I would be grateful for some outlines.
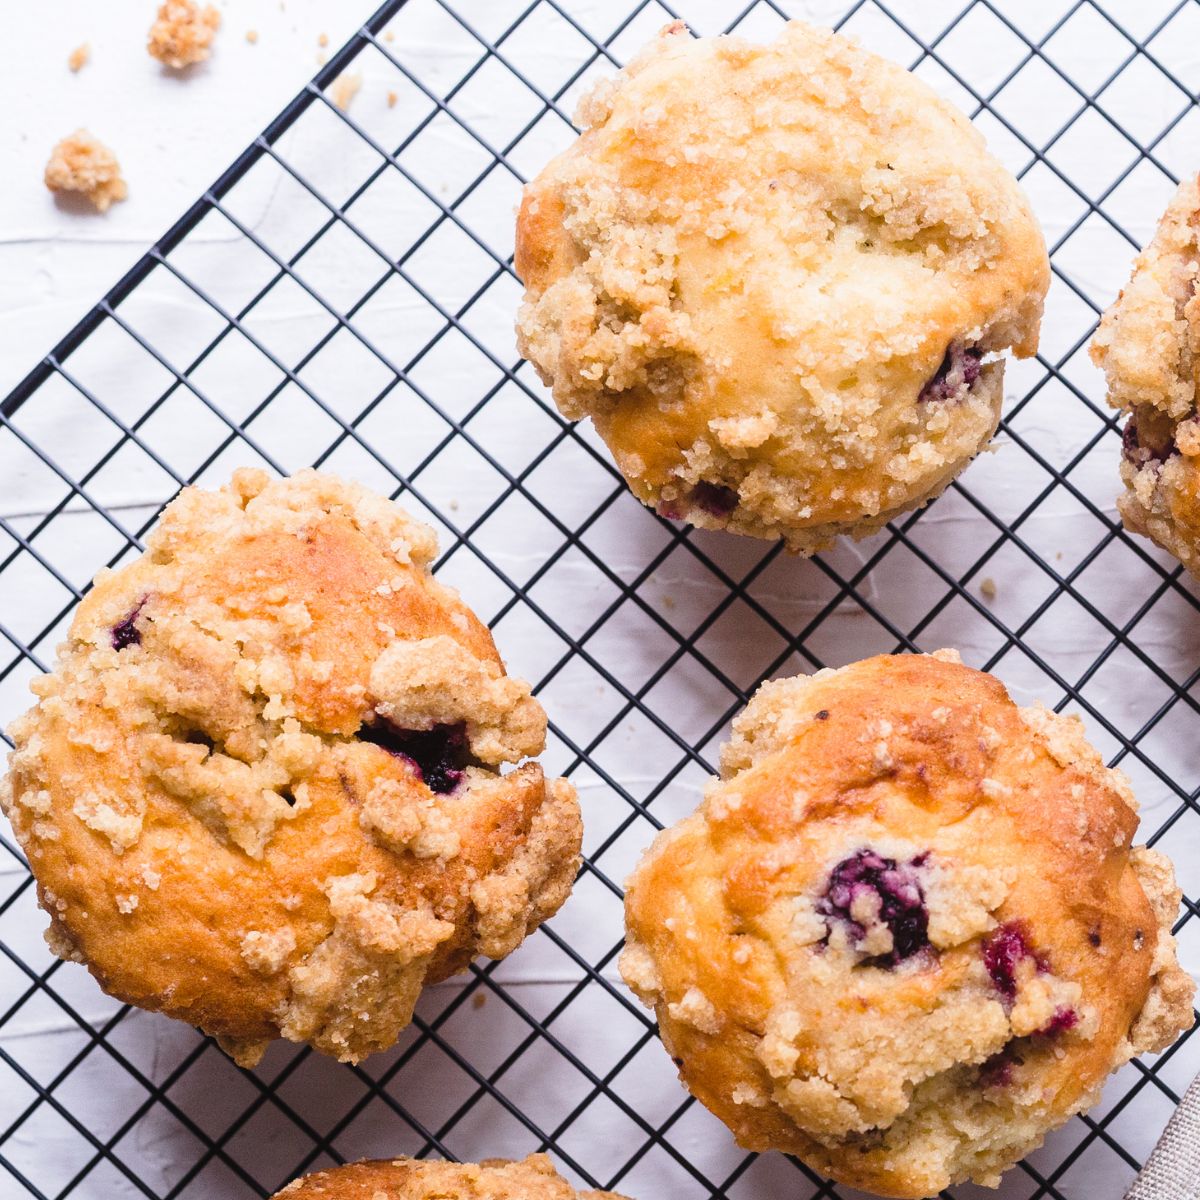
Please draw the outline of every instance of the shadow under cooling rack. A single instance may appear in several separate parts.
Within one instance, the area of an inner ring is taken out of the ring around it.
[[[622,933],[621,882],[656,829],[693,809],[731,718],[761,679],[876,654],[957,646],[969,664],[997,672],[1017,699],[1078,713],[1109,760],[1129,772],[1142,803],[1142,837],[1174,856],[1186,895],[1178,931],[1184,962],[1200,964],[1200,760],[1196,757],[1200,632],[1194,583],[1114,517],[1119,437],[1085,347],[1100,310],[1114,296],[1177,178],[1196,167],[1199,4],[1144,0],[941,3],[612,3],[607,0],[396,0],[381,7],[247,150],[0,406],[0,721],[19,713],[96,570],[129,560],[163,504],[184,484],[220,485],[239,464],[285,472],[317,464],[396,496],[440,535],[439,570],[490,623],[513,671],[534,681],[552,721],[546,768],[572,776],[584,804],[586,861],[569,904],[513,957],[428,991],[399,1047],[350,1068],[280,1043],[253,1072],[241,1072],[193,1030],[106,999],[80,967],[50,959],[26,864],[6,831],[0,855],[0,1195],[40,1197],[263,1197],[302,1170],[347,1159],[408,1153],[473,1158],[548,1150],[571,1179],[643,1197],[851,1196],[784,1157],[747,1155],[679,1086],[648,1018],[614,973]],[[970,114],[1028,190],[1047,230],[1055,270],[1039,357],[1010,367],[999,442],[932,506],[865,542],[798,563],[767,543],[699,533],[663,521],[632,500],[589,427],[567,425],[513,345],[512,216],[522,183],[573,137],[569,118],[578,95],[677,15],[699,32],[770,37],[787,15],[829,21],[913,69]],[[1118,1200],[1200,1061],[1200,1039],[1185,1037],[1163,1056],[1125,1067],[1090,1114],[1072,1122],[1007,1177],[999,1196]],[[347,70],[364,80],[347,112],[333,102],[330,85]]]

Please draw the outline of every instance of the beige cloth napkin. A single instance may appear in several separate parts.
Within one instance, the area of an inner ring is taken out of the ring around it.
[[[1125,1200],[1200,1200],[1200,1075],[1193,1082],[1169,1122],[1158,1144],[1126,1195]]]

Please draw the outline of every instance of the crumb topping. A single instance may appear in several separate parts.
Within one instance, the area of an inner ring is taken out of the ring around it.
[[[104,213],[114,203],[127,198],[128,190],[115,154],[86,130],[80,129],[56,143],[44,172],[44,182],[51,191],[79,193],[99,211]]]
[[[156,19],[149,30],[147,48],[150,55],[172,69],[180,70],[209,58],[213,39],[221,23],[220,12],[210,4],[202,6],[194,0],[167,0],[158,7]]]

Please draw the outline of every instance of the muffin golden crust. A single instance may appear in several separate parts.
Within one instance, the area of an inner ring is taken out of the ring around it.
[[[622,1200],[613,1193],[594,1191],[577,1192],[553,1167],[547,1155],[534,1154],[521,1161],[489,1160],[477,1165],[407,1159],[360,1162],[309,1175],[286,1186],[272,1200],[376,1200],[577,1200]]]
[[[1200,371],[1200,181],[1193,177],[1178,187],[1149,246],[1136,258],[1130,281],[1104,315],[1090,348],[1092,358],[1106,375],[1109,404],[1127,412],[1120,472],[1125,488],[1117,503],[1124,524],[1177,557],[1194,574],[1200,575],[1200,419],[1197,415],[1197,381]]]
[[[1138,1052],[1162,1049],[1191,1024],[1192,981],[1177,965],[1171,927],[1180,900],[1169,862],[1151,850],[1129,848],[1137,819],[1128,783],[1087,744],[1078,720],[1015,705],[997,679],[963,666],[952,651],[931,656],[877,657],[834,671],[764,684],[742,713],[701,808],[657,838],[629,881],[623,978],[657,1014],[662,1037],[689,1089],[731,1128],[741,1146],[790,1152],[840,1181],[892,1197],[925,1197],[957,1181],[997,1184],[1001,1170],[1041,1143],[1044,1134],[1096,1100],[1106,1075]]]
[[[582,827],[574,791],[565,779],[546,780],[535,761],[499,772],[544,748],[545,716],[526,683],[506,676],[490,634],[453,591],[432,578],[435,535],[396,506],[354,484],[311,471],[273,482],[262,471],[242,470],[219,493],[186,488],[165,511],[142,558],[115,572],[104,572],[79,607],[54,672],[33,683],[39,702],[10,729],[15,743],[0,800],[32,865],[55,953],[85,963],[103,988],[122,1000],[188,1021],[211,1033],[243,1065],[252,1065],[279,1035],[351,1062],[391,1045],[409,1020],[422,986],[463,970],[474,955],[504,956],[563,903],[577,869]]]
[[[526,187],[517,223],[516,268],[526,287],[517,340],[568,418],[591,417],[639,500],[698,525],[785,540],[790,550],[810,554],[843,533],[859,537],[938,494],[995,431],[1002,398],[1002,350],[1034,353],[1049,270],[1044,240],[1022,192],[967,119],[911,74],[826,30],[791,21],[773,44],[759,47],[732,36],[693,40],[679,22],[670,26],[614,80],[602,82],[579,107],[582,136]]]

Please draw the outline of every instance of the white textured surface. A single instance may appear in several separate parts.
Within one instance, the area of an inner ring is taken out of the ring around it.
[[[319,32],[336,46],[368,6],[250,0],[228,6],[212,62],[183,81],[165,77],[140,47],[152,4],[58,2],[53,32],[33,5],[9,13],[12,62],[3,77],[8,186],[0,216],[0,393],[16,380],[193,200],[314,70]],[[410,387],[458,418],[499,382],[495,364],[453,332],[394,389],[389,364],[403,368],[443,323],[418,290],[455,312],[496,265],[469,239],[445,224],[433,240],[354,317],[374,349],[354,340],[302,287],[284,283],[256,308],[245,329],[295,374],[249,431],[262,450],[288,470],[315,460],[378,393],[380,403],[357,428],[391,465],[409,471],[448,429]],[[235,333],[200,365],[137,435],[178,474],[189,474],[222,444],[222,413],[240,420],[285,378]],[[387,171],[349,211],[380,249],[395,257],[489,162],[467,135],[441,119],[404,156],[428,197]],[[53,140],[83,123],[118,150],[132,197],[102,218],[66,210],[40,186],[41,167]],[[134,421],[171,382],[171,373],[110,323],[69,361],[69,371],[123,421]],[[160,268],[120,312],[177,370],[185,370],[223,323],[192,290]],[[51,382],[15,422],[77,481],[117,439],[117,431],[61,379]],[[171,260],[224,307],[237,310],[271,274],[271,263],[222,218],[210,215]],[[262,163],[230,197],[229,208],[264,245],[291,254],[327,213],[280,169]],[[281,154],[329,199],[343,203],[379,160],[319,106],[284,141]],[[428,0],[413,0],[392,49],[441,94],[478,58],[481,48]],[[503,492],[504,479],[458,438],[417,481],[423,498],[461,530]],[[126,444],[85,489],[123,529],[136,531],[177,485],[144,451]],[[522,470],[554,432],[548,418],[510,382],[468,426],[483,448],[509,472]],[[628,602],[587,642],[587,650],[630,690],[650,679],[677,644]],[[0,1029],[0,1045],[42,1082],[87,1044],[83,1034],[40,994]],[[689,634],[727,592],[716,576],[679,548],[640,585],[639,595],[675,629]],[[572,529],[612,492],[612,480],[568,440],[529,477],[525,487]],[[708,728],[732,701],[712,675],[685,655],[645,700],[714,759]],[[554,1023],[556,1036],[603,1075],[638,1033],[634,1020],[592,985]],[[527,502],[509,500],[471,538],[518,584],[532,576],[560,536]],[[76,588],[120,547],[120,533],[75,497],[35,544]],[[587,1092],[579,1077],[540,1041],[502,1080],[506,1094],[550,1130]],[[907,550],[894,548],[857,590],[906,632],[946,593],[945,585]],[[1075,600],[1062,596],[1029,630],[1025,641],[1074,683],[1112,640]],[[1130,734],[1153,716],[1167,689],[1121,649],[1086,682],[1085,696],[1116,729]],[[537,605],[578,636],[617,594],[595,564],[573,550],[531,590]],[[778,633],[739,603],[698,639],[698,649],[744,688],[781,652]],[[750,585],[753,598],[787,630],[803,630],[838,593],[816,564],[776,560]],[[679,755],[642,715],[627,712],[594,755],[636,798],[654,786]],[[577,658],[542,691],[553,720],[577,743],[587,743],[621,706],[620,693]],[[8,436],[0,439],[0,513],[22,535],[64,497],[64,481]],[[1063,573],[1101,541],[1102,526],[1061,488],[1021,523],[1021,538]],[[299,274],[343,313],[387,267],[379,256],[337,230],[301,261]],[[104,1138],[145,1094],[99,1050],[54,1093]],[[583,537],[604,567],[632,580],[667,539],[658,523],[625,495]],[[1070,461],[1099,423],[1061,384],[1048,384],[1022,413],[1019,433],[1058,467]],[[1048,152],[1050,162],[1095,198],[1136,156],[1104,122],[1085,117]],[[1055,259],[1072,284],[1101,304],[1124,282],[1133,248],[1092,216]],[[1,1150],[53,1194],[86,1161],[82,1141],[45,1107]],[[197,1155],[197,1142],[157,1104],[119,1144],[121,1157],[161,1193]],[[495,146],[508,142],[538,108],[494,62],[455,98],[453,110]],[[916,525],[911,538],[953,575],[965,570],[997,531],[954,491]],[[384,145],[396,145],[423,112],[418,95],[371,51],[351,115]],[[254,1099],[251,1087],[211,1049],[169,1096],[213,1136]],[[1047,474],[1004,439],[964,477],[970,492],[1010,521],[1049,483]],[[1118,543],[1074,582],[1078,595],[1123,624],[1161,579]],[[0,622],[22,640],[37,635],[70,594],[24,554],[0,576]],[[1080,99],[1046,69],[1029,69],[1005,94],[1000,107],[1040,147],[1076,112]],[[1195,614],[1171,590],[1136,627],[1136,643],[1176,680],[1200,666]],[[563,1147],[605,1180],[641,1145],[641,1134],[603,1098],[565,1133]],[[534,81],[553,89],[574,66],[581,40],[541,6],[504,49]],[[426,1046],[389,1087],[432,1128],[470,1092],[466,1076]],[[447,1027],[447,1040],[482,1072],[494,1068],[527,1028],[493,995],[480,1010],[465,1005]],[[231,1155],[273,1185],[309,1146],[268,1102],[226,1146]],[[1089,90],[1099,87],[1130,49],[1089,6],[1049,47]],[[310,1057],[281,1093],[317,1130],[327,1131],[362,1093],[362,1084],[333,1064]],[[1153,137],[1183,106],[1178,92],[1140,63],[1103,97],[1111,116],[1142,137]],[[1016,67],[1025,49],[993,22],[968,21],[945,45],[947,59],[986,92]],[[532,1013],[548,1012],[579,973],[539,936],[497,972]],[[1015,628],[1054,590],[1052,581],[1009,543],[971,579],[997,581],[991,609]],[[593,962],[620,938],[620,905],[588,876],[553,925]],[[152,1078],[161,1080],[197,1040],[188,1028],[137,1013],[118,1024],[110,1039]],[[832,664],[891,648],[895,640],[850,599],[841,599],[808,638],[812,653]],[[514,671],[539,679],[565,650],[529,605],[519,604],[498,623],[497,638]],[[447,1136],[461,1157],[527,1152],[535,1140],[495,1103],[483,1102]],[[611,1085],[654,1122],[682,1100],[666,1055],[652,1042]],[[1194,714],[1177,707],[1145,737],[1146,754],[1190,791],[1198,785]],[[917,638],[925,649],[952,643],[979,666],[1004,643],[996,629],[956,599]],[[418,1149],[416,1136],[376,1098],[334,1141],[345,1157]],[[1144,160],[1104,203],[1142,241],[1171,190],[1168,178]],[[509,253],[516,182],[497,170],[457,210],[501,254]],[[742,1160],[724,1130],[694,1105],[670,1134],[675,1146],[718,1180]],[[1134,1171],[1096,1141],[1057,1185],[1071,1200],[1116,1200]],[[462,321],[498,362],[511,366],[515,284],[501,277]],[[1042,349],[1056,363],[1082,335],[1091,314],[1061,279],[1054,282]],[[1042,164],[1025,181],[1053,244],[1087,208]],[[1142,1157],[1169,1116],[1163,1095],[1147,1086],[1113,1123],[1112,1135]],[[1192,5],[1152,49],[1195,87],[1200,81],[1200,6]],[[640,1200],[702,1195],[655,1149],[619,1185]],[[512,594],[476,557],[459,550],[444,570],[486,618]],[[1076,487],[1113,516],[1117,441],[1107,436],[1071,474]],[[628,814],[625,804],[586,768],[577,773],[592,848]],[[28,962],[45,967],[40,918],[28,892],[0,920],[0,937]],[[767,1155],[729,1193],[740,1200],[808,1193],[792,1166]],[[1060,699],[1055,683],[1016,650],[996,668],[1019,701]],[[57,971],[53,986],[97,1026],[116,1009],[77,966]],[[1017,0],[997,6],[1036,40],[1071,6],[1061,0]],[[763,547],[705,534],[695,542],[735,579],[757,564]],[[379,487],[395,486],[367,450],[344,437],[326,464]],[[1178,803],[1147,767],[1126,758],[1151,829]],[[1158,0],[1110,0],[1102,7],[1143,37],[1175,6]],[[530,174],[568,135],[545,119],[512,152],[513,164]],[[660,821],[674,820],[697,802],[702,774],[687,767],[653,804]],[[1177,174],[1195,167],[1195,111],[1157,146],[1160,161]],[[1200,873],[1194,815],[1164,840],[1193,896]],[[526,6],[507,0],[463,0],[458,8],[493,38]],[[861,38],[907,63],[913,51],[869,6],[853,26]],[[602,868],[619,882],[651,832],[640,820],[603,855]],[[910,1],[893,6],[925,34],[935,32],[961,5]],[[1039,1172],[1053,1171],[1086,1131],[1074,1121],[1031,1159]],[[211,1167],[186,1194],[214,1199],[248,1194],[223,1167]],[[106,1166],[72,1194],[106,1200],[139,1194]],[[610,0],[579,0],[567,6],[588,29],[607,33],[615,21]],[[0,722],[25,707],[26,663],[0,681]],[[717,29],[735,6],[703,0],[678,6],[705,33]],[[31,1094],[0,1065],[0,1130]],[[223,452],[200,478],[214,485],[255,454],[244,444]],[[848,578],[882,541],[837,548],[826,560]],[[1163,1072],[1178,1092],[1200,1063],[1197,1038]],[[1063,369],[1074,385],[1098,400],[1097,376],[1080,350]],[[1028,154],[986,115],[980,123],[1015,170]],[[624,58],[663,20],[647,11],[615,43]],[[1029,363],[1009,370],[1009,400],[1018,400],[1042,372]],[[25,980],[0,958],[0,1008],[20,996]],[[69,48],[90,39],[94,61],[75,78],[64,67]],[[820,1],[791,5],[792,13],[832,21],[846,5]],[[970,98],[929,62],[920,72],[966,108]],[[1101,1116],[1138,1077],[1131,1067],[1108,1089]],[[458,992],[448,984],[421,1005],[430,1019]],[[1034,1186],[1017,1170],[999,1195],[1017,1200]],[[277,1046],[258,1073],[269,1079],[293,1054]],[[1182,947],[1187,966],[1200,970],[1194,921]],[[1119,744],[1092,718],[1088,729],[1110,756]],[[396,1059],[396,1051],[365,1064],[374,1076]],[[330,333],[328,347],[301,368],[308,349]],[[550,758],[565,767],[572,755],[557,741]],[[53,632],[34,648],[43,661],[52,654]],[[0,861],[0,890],[20,876]],[[764,14],[747,31],[769,31]]]

